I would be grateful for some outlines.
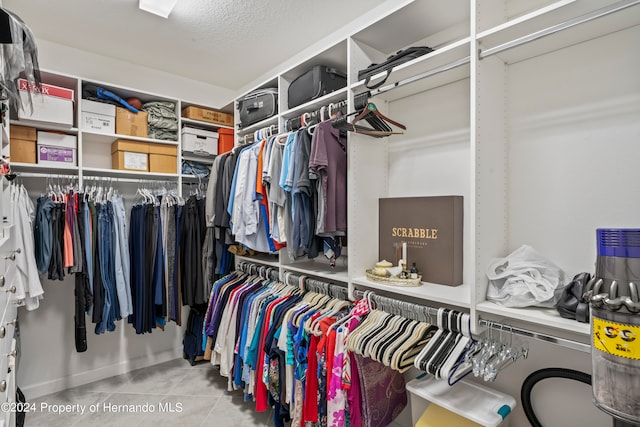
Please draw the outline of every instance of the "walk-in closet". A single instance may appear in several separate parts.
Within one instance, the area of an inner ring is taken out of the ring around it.
[[[0,427],[114,426],[461,427],[467,426],[564,427],[640,426],[640,244],[639,149],[634,145],[640,138],[640,1],[634,0],[354,0],[346,2],[159,0],[86,1],[0,0],[0,415]]]

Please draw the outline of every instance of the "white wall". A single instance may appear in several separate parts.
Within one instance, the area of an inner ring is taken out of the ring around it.
[[[146,92],[153,93],[215,108],[221,108],[227,105],[234,99],[235,91],[175,75],[166,72],[137,65],[120,60],[73,48],[45,40],[37,40],[38,46],[40,67],[48,71],[58,72],[88,79],[92,79]]]

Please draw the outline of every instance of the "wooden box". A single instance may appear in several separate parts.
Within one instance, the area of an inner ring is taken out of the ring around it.
[[[182,117],[197,120],[228,126],[234,126],[234,118],[232,114],[225,113],[203,108],[194,106],[190,106],[182,109]]]

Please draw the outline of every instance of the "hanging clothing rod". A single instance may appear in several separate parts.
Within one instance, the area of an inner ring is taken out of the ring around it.
[[[546,342],[559,345],[563,347],[588,353],[591,353],[591,345],[577,341],[571,340],[550,335],[502,324],[497,322],[490,321],[483,319],[479,319],[479,325],[491,328],[498,328],[514,334]]]
[[[177,185],[177,180],[166,180],[144,179],[125,178],[117,177],[96,176],[90,175],[84,175],[83,179],[91,181],[115,182],[126,183],[143,183],[166,184]]]
[[[398,87],[404,86],[413,82],[439,74],[464,65],[470,63],[470,57],[468,56],[452,62],[435,68],[392,84],[386,85],[369,91],[369,96],[373,97],[392,90]]]
[[[299,286],[300,280],[303,276],[305,281],[305,287],[317,290],[321,289],[325,293],[335,298],[348,299],[348,289],[345,287],[337,285],[312,277],[306,276],[303,274],[298,274],[287,271],[282,274],[280,278],[286,284],[293,286]]]
[[[17,177],[28,178],[43,178],[66,179],[78,180],[78,175],[67,175],[44,173],[24,172],[17,172],[16,175]]]
[[[370,298],[374,302],[376,307],[386,312],[408,318],[414,320],[422,321],[431,323],[435,323],[439,309],[432,307],[420,305],[399,300],[384,296],[381,296],[371,292],[367,296],[363,290],[354,290],[354,297],[359,298]]]
[[[558,32],[608,15],[638,4],[640,0],[624,0],[621,1],[558,24],[552,26],[502,44],[479,52],[479,59],[483,59],[501,52],[542,38]]]

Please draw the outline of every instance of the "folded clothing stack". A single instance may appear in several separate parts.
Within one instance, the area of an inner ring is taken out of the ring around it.
[[[155,139],[177,141],[178,121],[178,117],[175,108],[175,103],[166,101],[155,101],[143,104],[142,110],[148,112],[148,136]]]

